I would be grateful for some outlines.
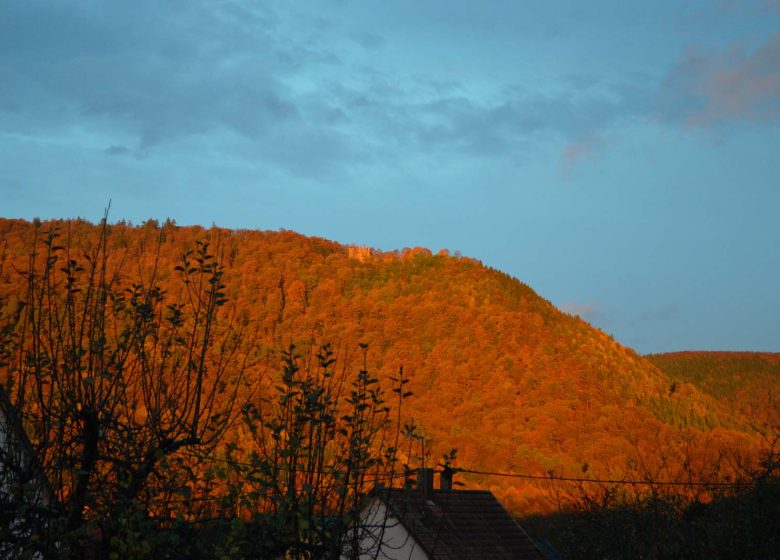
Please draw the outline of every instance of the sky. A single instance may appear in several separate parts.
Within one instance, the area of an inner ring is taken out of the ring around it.
[[[273,230],[282,228],[343,242],[389,250],[417,246],[458,251],[517,277],[563,310],[579,316],[642,353],[691,349],[780,351],[780,0],[628,1],[323,0],[315,1],[183,0],[86,1],[0,0],[0,217],[100,219],[110,199],[112,220],[174,219],[178,224]]]

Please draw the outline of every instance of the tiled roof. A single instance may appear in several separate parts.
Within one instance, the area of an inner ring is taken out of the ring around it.
[[[542,560],[542,556],[529,537],[502,506],[491,492],[474,490],[433,490],[425,500],[417,490],[389,489],[385,497],[394,513],[432,560],[480,560],[484,559],[507,560]]]

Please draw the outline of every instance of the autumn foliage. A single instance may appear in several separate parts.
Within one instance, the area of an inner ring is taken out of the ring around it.
[[[368,369],[393,375],[403,367],[415,397],[405,406],[430,441],[430,462],[453,448],[459,448],[459,466],[467,470],[618,478],[636,470],[638,464],[656,476],[674,476],[675,472],[661,457],[676,457],[684,446],[689,469],[704,471],[714,457],[728,457],[733,464],[754,460],[762,443],[760,427],[777,421],[775,396],[767,400],[744,368],[735,387],[720,388],[713,369],[699,375],[684,375],[684,359],[641,356],[580,319],[560,311],[520,281],[475,260],[416,248],[391,253],[352,247],[287,231],[269,232],[179,226],[149,221],[137,227],[123,222],[111,225],[107,239],[110,270],[128,287],[154,275],[159,291],[179,300],[185,296],[176,267],[186,252],[206,241],[224,265],[220,278],[227,303],[218,310],[222,322],[242,331],[247,341],[231,358],[245,365],[240,397],[272,390],[283,350],[293,344],[307,359],[321,343],[331,342],[335,358],[342,367],[360,366],[359,342],[368,346]],[[37,226],[21,220],[0,220],[0,252],[3,260],[0,287],[5,314],[13,311],[25,294],[24,274]],[[457,477],[469,487],[489,487],[514,512],[544,511],[554,506],[550,486],[518,478],[463,473]],[[58,224],[73,254],[86,255],[98,241],[100,228],[82,220],[42,224],[46,229]],[[238,421],[230,424],[227,440],[241,449],[248,437]],[[777,391],[777,367],[762,372],[762,383]],[[390,391],[389,375],[379,379]]]

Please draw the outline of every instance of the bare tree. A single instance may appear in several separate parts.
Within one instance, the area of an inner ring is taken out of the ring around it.
[[[27,294],[15,309],[5,309],[2,322],[4,360],[0,360],[1,379],[19,412],[34,448],[53,487],[62,513],[59,550],[79,558],[87,545],[108,546],[111,536],[121,531],[127,515],[154,513],[159,519],[170,515],[172,491],[187,485],[190,476],[183,461],[169,460],[187,448],[207,452],[215,447],[234,416],[238,384],[244,365],[238,354],[243,332],[228,322],[222,267],[205,240],[183,255],[176,269],[182,298],[174,302],[158,284],[159,241],[153,271],[128,286],[120,271],[127,267],[126,255],[115,258],[109,251],[109,226],[104,218],[96,237],[80,247],[56,226],[46,229],[37,223],[26,270],[22,271]]]

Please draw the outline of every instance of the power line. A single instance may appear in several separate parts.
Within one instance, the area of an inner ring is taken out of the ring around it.
[[[752,486],[752,483],[729,482],[673,481],[638,480],[624,479],[601,479],[574,477],[567,477],[551,475],[535,475],[519,473],[508,473],[484,471],[461,468],[456,468],[455,471],[464,473],[499,477],[572,482],[611,484],[644,485],[651,486],[685,486],[708,487],[743,487]]]
[[[616,484],[654,486],[720,487],[731,488],[743,488],[753,486],[751,482],[714,482],[692,481],[662,481],[647,479],[609,479],[557,476],[553,474],[537,475],[522,473],[496,472],[464,468],[453,468],[455,472],[485,476],[493,476],[507,478],[517,478],[521,479],[602,484]],[[218,462],[235,466],[250,468],[258,466],[253,464],[230,459],[214,457],[188,452],[180,452],[180,454],[203,460]],[[391,473],[378,474],[366,477],[372,480],[392,480],[409,476],[404,473]],[[318,474],[335,474],[342,471],[335,469],[329,469],[325,470],[319,469],[313,471],[301,468],[301,472],[314,472]],[[279,470],[287,470],[282,466]]]

